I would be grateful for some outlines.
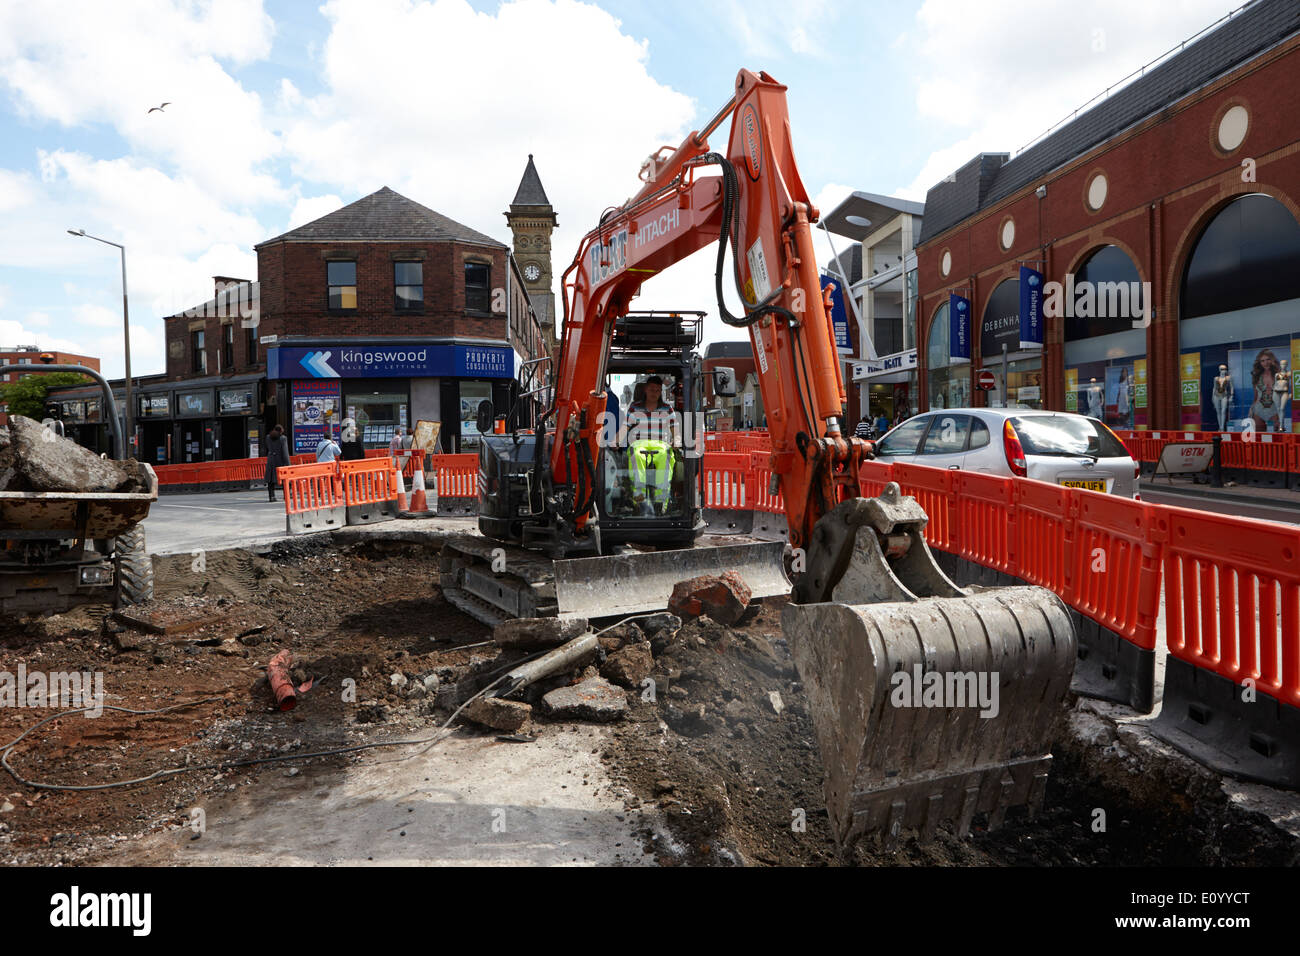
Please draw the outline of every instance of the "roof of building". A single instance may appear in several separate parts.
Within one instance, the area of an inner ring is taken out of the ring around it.
[[[746,340],[741,341],[725,341],[708,343],[705,350],[704,359],[733,358],[753,358],[752,344]]]
[[[1300,30],[1300,5],[1293,0],[1255,0],[1230,19],[1011,159],[1004,153],[980,153],[949,178],[929,189],[925,205],[926,215],[919,243],[924,243],[979,211],[1021,190],[1051,172],[1245,62],[1251,60]]]
[[[862,245],[857,242],[853,242],[848,249],[840,252],[838,258],[833,258],[826,264],[824,271],[829,275],[839,276],[851,285],[859,281],[862,277]]]
[[[529,154],[527,166],[522,177],[516,194],[510,205],[515,206],[528,205],[543,206],[550,206],[549,202],[534,163],[533,154]]]
[[[830,231],[860,242],[877,229],[900,214],[908,214],[921,217],[925,212],[925,204],[900,198],[859,191],[854,191],[823,217],[822,221]],[[849,215],[868,220],[868,225],[855,224],[848,221]]]
[[[390,240],[458,241],[506,248],[504,244],[406,197],[385,186],[373,193],[329,214],[262,243],[257,247],[279,241],[357,241]]]

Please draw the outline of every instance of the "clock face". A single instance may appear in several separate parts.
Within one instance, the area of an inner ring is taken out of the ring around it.
[[[541,275],[541,271],[536,264],[528,264],[524,269],[524,275],[527,280],[531,282],[537,281]]]

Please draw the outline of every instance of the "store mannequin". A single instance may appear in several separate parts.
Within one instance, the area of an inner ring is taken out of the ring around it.
[[[1286,428],[1287,406],[1292,396],[1291,376],[1289,370],[1289,362],[1285,360],[1280,360],[1280,370],[1275,378],[1273,387],[1274,395],[1274,401],[1278,409],[1278,427],[1280,431]]]
[[[1218,421],[1218,431],[1227,431],[1228,416],[1233,397],[1234,387],[1226,365],[1220,364],[1218,375],[1214,378],[1212,398]]]
[[[1101,419],[1103,412],[1103,388],[1098,384],[1097,379],[1093,376],[1087,389],[1087,397],[1088,401],[1089,415],[1094,418]]]

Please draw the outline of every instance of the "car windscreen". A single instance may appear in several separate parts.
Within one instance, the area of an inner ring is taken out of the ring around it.
[[[1078,455],[1099,458],[1128,457],[1128,452],[1118,439],[1097,420],[1080,416],[1016,416],[1010,420],[1027,455]]]

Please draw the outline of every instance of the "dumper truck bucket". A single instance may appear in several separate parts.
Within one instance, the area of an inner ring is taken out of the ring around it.
[[[639,613],[665,609],[676,583],[702,574],[736,571],[748,585],[754,598],[789,595],[791,586],[784,567],[785,544],[780,541],[732,545],[569,559],[554,561],[555,591],[559,618],[583,617],[591,619]]]
[[[929,840],[942,823],[952,823],[960,837],[968,834],[976,814],[985,814],[990,828],[1000,825],[1008,807],[1024,805],[1033,813],[1042,803],[1050,765],[1053,730],[1071,681],[1076,650],[1072,621],[1063,602],[1052,592],[1032,586],[965,591],[952,583],[936,565],[922,535],[926,518],[922,508],[892,485],[878,498],[844,502],[819,521],[809,553],[809,570],[796,588],[796,600],[783,609],[782,626],[810,701],[811,714],[825,769],[825,796],[833,832],[842,848],[869,834],[880,834],[888,847],[910,830]]]

